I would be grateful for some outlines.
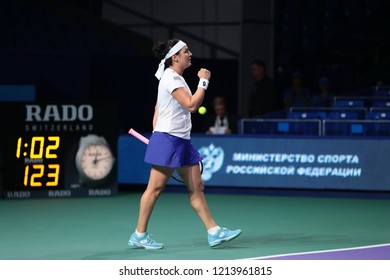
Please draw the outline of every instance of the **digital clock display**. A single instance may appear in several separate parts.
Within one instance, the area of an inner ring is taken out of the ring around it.
[[[59,136],[34,136],[26,138],[19,137],[16,142],[16,152],[15,154],[16,158],[24,162],[23,181],[23,187],[59,187],[59,182],[61,167],[57,160],[61,141]]]
[[[116,166],[115,156],[118,134],[118,121],[116,104],[105,103],[83,104],[9,103],[0,103],[0,119],[5,120],[2,124],[2,136],[0,140],[0,164],[1,168],[0,181],[0,193],[3,198],[9,199],[28,198],[98,196],[109,196],[117,193]]]

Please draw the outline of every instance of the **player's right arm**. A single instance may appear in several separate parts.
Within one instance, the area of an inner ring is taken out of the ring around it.
[[[158,115],[158,103],[156,101],[155,109],[154,109],[153,124],[152,122],[153,127],[153,131],[154,131],[156,126]]]

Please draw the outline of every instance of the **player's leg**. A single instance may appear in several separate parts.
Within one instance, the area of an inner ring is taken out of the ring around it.
[[[209,246],[214,247],[228,241],[232,240],[237,237],[242,233],[240,229],[235,230],[231,230],[224,228],[219,227],[212,216],[205,198],[204,191],[204,185],[203,181],[201,177],[200,168],[198,164],[192,166],[188,166],[178,169],[179,174],[185,183],[187,187],[189,192],[190,200],[191,205],[196,212],[207,229]]]
[[[129,240],[128,244],[134,248],[155,249],[160,249],[164,247],[164,244],[156,242],[150,238],[147,232],[147,228],[150,217],[157,199],[161,193],[164,189],[166,184],[174,169],[169,168],[165,167],[154,166],[151,168],[150,175],[148,185],[142,196],[140,200],[140,207],[138,221],[136,230],[131,236]]]
[[[161,193],[164,189],[168,180],[172,174],[174,170],[170,168],[157,166],[152,166],[150,173],[149,181],[147,187],[142,196],[140,200],[140,208],[137,226],[137,232],[146,232],[149,219],[157,199]]]
[[[198,215],[208,231],[211,228],[216,226],[216,223],[211,214],[204,194],[204,185],[203,181],[201,177],[200,169],[198,164],[191,166],[186,166],[178,169],[180,176],[186,185],[189,192],[189,196],[190,202],[192,207]]]

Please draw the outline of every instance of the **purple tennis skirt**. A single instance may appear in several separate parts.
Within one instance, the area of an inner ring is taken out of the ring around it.
[[[162,166],[173,168],[179,168],[185,166],[190,166],[194,165],[198,163],[202,160],[202,157],[195,147],[193,145],[190,140],[180,138],[167,133],[158,132],[154,132],[151,137],[146,151],[145,158],[145,162],[153,165]]]

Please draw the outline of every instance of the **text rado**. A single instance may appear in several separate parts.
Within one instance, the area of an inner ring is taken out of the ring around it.
[[[93,107],[90,105],[78,105],[80,106],[72,105],[48,105],[44,106],[38,105],[26,105],[26,122],[47,122],[51,121],[68,122],[76,121],[76,120],[85,122],[93,120]]]

